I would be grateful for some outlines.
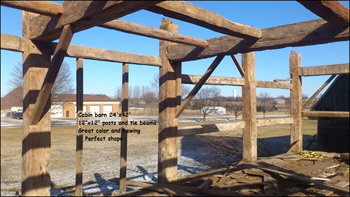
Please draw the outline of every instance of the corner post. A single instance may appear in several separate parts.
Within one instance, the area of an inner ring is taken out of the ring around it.
[[[31,125],[30,120],[38,95],[42,86],[51,61],[51,44],[48,42],[38,42],[30,40],[30,30],[31,32],[30,21],[38,15],[23,11],[22,14],[22,44],[24,52],[22,56],[23,62],[23,127],[22,150],[22,184],[21,188],[22,196],[50,196],[50,176],[48,166],[50,158],[51,138],[51,120],[50,115],[51,103],[50,94],[48,101],[44,105],[43,115],[36,125]]]
[[[170,45],[175,44],[168,41],[160,41],[160,56],[162,65],[159,71],[159,96],[158,141],[158,175],[159,183],[164,183],[172,181],[177,179],[177,144],[178,120],[175,116],[177,106],[179,103],[177,98],[179,93],[179,86],[177,89],[176,82],[177,76],[176,71],[180,72],[182,70],[175,67],[181,66],[180,63],[172,62],[167,58],[167,47]],[[160,28],[168,31],[178,33],[178,26],[172,23],[172,21],[163,18],[162,23]]]
[[[242,54],[242,66],[245,72],[244,77],[245,82],[242,88],[242,117],[245,122],[245,126],[243,129],[243,161],[257,161],[257,129],[256,114],[257,116],[256,109],[256,90],[255,67],[255,52],[250,52]]]
[[[290,70],[290,74],[291,78],[292,88],[290,91],[290,98],[291,102],[290,107],[291,118],[293,119],[293,122],[291,126],[291,145],[297,143],[299,143],[294,146],[295,147],[293,151],[291,152],[297,153],[303,150],[302,133],[301,128],[302,130],[302,86],[301,77],[299,74],[299,70],[301,67],[301,55],[296,53],[295,51],[291,51],[290,58],[289,57]]]

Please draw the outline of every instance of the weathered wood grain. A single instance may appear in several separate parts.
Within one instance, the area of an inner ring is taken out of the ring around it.
[[[19,52],[23,52],[22,45],[22,41],[20,37],[7,34],[5,34],[1,33],[1,49],[5,49],[7,50]]]
[[[261,30],[254,27],[238,23],[233,22],[214,12],[207,10],[184,1],[164,1],[146,9],[153,12],[161,14],[166,16],[184,21],[198,25],[212,30],[218,32],[223,33],[229,35],[251,39],[261,38],[262,34]]]
[[[225,77],[210,76],[205,83],[207,85],[230,85],[243,86],[244,84],[244,80],[243,78]],[[182,75],[181,77],[182,79],[182,83],[185,84],[197,84],[201,78],[203,76],[197,75]]]
[[[312,12],[330,23],[337,26],[345,26],[345,27],[349,26],[349,10],[345,5],[338,1],[323,1],[325,0],[317,1],[304,1],[298,0],[299,3]]]
[[[71,57],[82,58],[87,59],[98,60],[114,62],[126,63],[144,65],[161,66],[161,62],[159,56],[143,55],[125,52],[97,48],[75,45],[70,45],[67,51],[66,56]],[[52,43],[53,47],[55,47],[57,43]]]
[[[58,14],[63,13],[64,10],[62,5],[54,2],[48,1],[1,1],[1,5],[26,11],[44,15],[49,16],[55,16]]]
[[[328,43],[332,42],[349,40],[349,27],[336,27],[322,19],[315,20],[280,26],[262,29],[263,35],[260,39],[256,40],[243,39],[231,36],[226,36],[210,39],[208,39],[209,44],[205,49],[181,44],[169,47],[169,52],[168,57],[170,60],[183,61],[187,61],[201,59],[214,56],[221,54],[227,54],[227,55],[239,53],[244,53],[252,51],[259,51],[271,49],[276,49],[288,47],[302,46],[320,44]]]
[[[293,151],[298,152],[302,151],[302,114],[301,116],[302,109],[301,111],[302,105],[302,89],[301,78],[298,73],[298,70],[301,66],[301,55],[294,52],[293,50],[290,55],[289,62],[291,80],[292,88],[290,92],[291,105],[290,110],[291,117],[293,120],[293,122],[291,126],[291,140],[290,144],[292,144],[297,141],[300,141]]]
[[[158,179],[159,183],[164,183],[172,181],[177,179],[177,158],[178,154],[177,143],[178,121],[175,117],[176,110],[178,102],[176,98],[177,91],[176,90],[176,77],[179,75],[176,73],[177,69],[175,68],[178,64],[169,61],[166,55],[167,51],[167,47],[173,43],[166,41],[160,41],[160,46],[159,51],[162,65],[159,70],[159,109],[158,122],[159,120],[158,129]],[[178,32],[178,26],[172,23],[172,21],[166,19],[162,19],[161,29],[173,32]]]
[[[349,112],[339,111],[303,111],[302,114],[303,117],[335,117],[344,118],[348,118],[350,117],[350,113]]]
[[[59,42],[55,49],[54,55],[51,62],[50,67],[44,80],[42,88],[41,88],[31,116],[30,121],[31,125],[36,125],[39,121],[43,114],[45,104],[49,99],[53,85],[56,79],[64,58],[69,45],[71,40],[73,36],[73,33],[71,28],[70,25],[67,25],[63,28],[62,33]]]
[[[30,119],[38,93],[41,88],[51,60],[50,47],[50,43],[44,43],[32,42],[29,38],[30,29],[29,24],[30,19],[36,16],[36,14],[24,12],[22,16],[22,31],[23,60],[23,115],[22,160],[21,172],[22,171],[21,195],[26,196],[50,196],[50,179],[49,166],[51,142],[51,115],[50,110],[51,102],[44,103],[45,108],[45,112],[38,124],[34,125],[30,125]]]
[[[293,123],[293,119],[291,118],[281,118],[277,119],[261,119],[257,120],[257,126],[269,126],[283,124],[291,124]]]
[[[349,74],[349,64],[335,64],[331,65],[313,66],[304,67],[300,67],[299,70],[299,75],[304,76],[314,76],[323,75],[342,74]]]
[[[242,54],[242,66],[245,72],[244,79],[245,79],[245,83],[242,88],[242,118],[245,122],[245,126],[243,129],[243,161],[257,161],[257,129],[256,114],[257,116],[256,107],[256,92],[255,69],[255,53],[253,52],[248,53]]]
[[[178,136],[183,136],[200,134],[214,132],[230,131],[244,128],[245,122],[243,121],[234,121],[236,122],[226,123],[213,124],[203,125],[193,126],[179,127],[178,132]]]
[[[135,23],[119,19],[117,19],[103,24],[98,26],[103,27],[109,29],[116,30],[128,33],[130,33],[147,37],[170,41],[189,45],[196,46],[204,48],[210,44],[206,40],[193,37],[176,33],[167,31],[160,29],[155,28],[148,26],[142,25]]]
[[[31,39],[45,41],[52,41],[59,38],[60,33],[64,25],[70,24],[74,27],[73,32],[81,31],[107,22],[121,17],[134,12],[155,4],[162,1],[124,1],[120,0],[118,1],[65,1],[63,4],[64,11],[62,15],[58,15],[53,17],[50,17],[42,15],[37,17],[32,20],[30,24],[33,30],[31,33]]]

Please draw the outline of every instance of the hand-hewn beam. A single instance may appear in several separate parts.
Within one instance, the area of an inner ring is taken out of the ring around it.
[[[332,42],[349,40],[349,27],[336,27],[322,19],[310,21],[263,29],[263,36],[258,40],[249,40],[230,36],[226,36],[210,39],[208,39],[209,44],[205,49],[181,44],[174,46],[169,46],[168,51],[168,58],[172,60],[181,61],[187,61],[201,59],[218,55],[219,54],[229,54],[243,53],[253,51],[260,51],[270,49],[274,49],[297,46],[302,46],[320,44]]]
[[[350,112],[338,111],[303,111],[302,114],[303,117],[332,117],[345,118],[349,118],[350,116]]]
[[[337,26],[341,26],[348,27],[349,25],[349,9],[339,1],[323,1],[325,0],[319,1],[303,1],[297,0],[299,3],[312,12],[330,23]]]
[[[160,58],[157,56],[146,55],[130,53],[104,49],[90,47],[75,45],[70,45],[65,55],[65,56],[70,57],[89,59],[96,60],[115,62],[135,64],[156,66],[160,67],[161,65]],[[1,49],[11,50],[12,51],[23,52],[22,48],[21,43],[22,42],[20,37],[6,34],[1,34]],[[51,43],[53,49],[56,49],[57,43]],[[53,54],[53,51],[50,53]]]
[[[73,35],[72,29],[71,29],[70,25],[65,25],[62,31],[58,45],[56,46],[54,55],[51,61],[51,63],[43,84],[43,85],[40,91],[31,116],[30,119],[30,124],[32,125],[36,125],[39,121],[41,119],[45,104],[48,100],[51,94],[51,91],[54,83],[56,79],[62,63],[66,52],[67,50]]]
[[[244,78],[224,77],[219,77],[213,76],[208,78],[206,82],[203,84],[210,85],[222,85],[239,86],[243,86],[245,82],[244,83]],[[274,82],[268,81],[256,80],[256,87],[267,88],[274,88],[287,89],[291,89],[292,85],[288,83],[284,83]],[[181,76],[182,80],[182,84],[197,84],[201,78],[203,76],[197,75],[183,75]]]
[[[230,85],[243,86],[244,84],[244,79],[242,78],[224,77],[222,77],[210,76],[205,83],[207,85]],[[202,76],[198,75],[183,75],[181,76],[182,80],[182,83],[185,84],[197,84],[200,80]]]
[[[222,60],[224,57],[224,55],[220,55],[215,58],[213,62],[209,67],[201,78],[195,86],[188,95],[185,100],[181,105],[176,112],[175,118],[178,118],[185,108],[190,102],[194,97],[210,76]]]
[[[148,65],[156,66],[160,67],[161,66],[161,62],[159,56],[144,55],[125,52],[96,48],[76,45],[70,45],[67,51],[67,52],[66,56],[71,57],[98,60],[116,62],[135,64]],[[57,43],[52,43],[53,47],[55,47]]]
[[[349,64],[334,64],[332,65],[315,66],[301,67],[299,69],[299,75],[304,76],[315,76],[322,75],[341,74],[349,74]]]
[[[51,41],[59,38],[60,33],[64,25],[69,24],[74,25],[73,33],[87,29],[107,22],[113,20],[155,4],[162,1],[125,1],[119,0],[121,1],[66,1],[63,3],[64,11],[62,15],[55,16],[51,18],[47,16],[42,15],[35,18],[31,21],[31,26],[33,27],[33,31],[31,33],[31,39],[45,41]]]
[[[199,7],[187,2],[183,1],[164,1],[166,2],[159,3],[151,7],[145,8],[148,10],[159,14],[191,23],[210,29],[214,31],[229,35],[245,38],[260,38],[262,35],[262,31],[254,27],[233,22],[216,13]]]
[[[55,16],[58,14],[63,13],[63,6],[60,4],[49,1],[1,1],[1,5],[26,11],[44,15],[49,16]]]
[[[6,34],[1,33],[1,49],[5,49],[7,50],[19,52],[23,52],[22,45],[22,41],[20,37]]]
[[[204,48],[209,44],[208,41],[201,39],[172,32],[167,31],[160,29],[147,26],[119,19],[117,19],[103,24],[98,26],[100,26],[106,28],[134,34],[148,37],[153,38],[175,42],[199,47]]]
[[[256,114],[257,116],[256,109],[256,96],[255,63],[255,52],[251,52],[242,54],[242,66],[245,71],[244,80],[245,78],[245,83],[242,88],[242,118],[245,123],[245,127],[243,129],[243,136],[242,134],[243,142],[243,161],[257,161],[257,127]]]
[[[291,79],[292,88],[290,91],[290,100],[291,98],[290,111],[291,117],[293,120],[293,122],[291,126],[291,134],[290,143],[291,145],[295,143],[299,142],[293,151],[296,153],[301,151],[303,150],[302,121],[302,114],[301,116],[302,110],[302,86],[301,77],[298,73],[298,70],[301,66],[301,55],[296,53],[292,51],[289,58],[290,75],[292,80]]]

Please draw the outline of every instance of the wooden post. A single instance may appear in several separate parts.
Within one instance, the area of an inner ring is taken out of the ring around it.
[[[158,175],[159,183],[164,183],[172,181],[177,179],[177,139],[178,121],[175,117],[176,108],[178,103],[176,96],[177,93],[176,88],[176,70],[181,70],[175,67],[180,65],[178,63],[170,62],[167,57],[167,47],[173,43],[166,41],[160,41],[160,55],[162,66],[159,72],[159,115],[158,122],[159,120],[158,129]],[[178,26],[173,24],[171,20],[163,19],[162,24],[160,28],[168,31],[178,33]]]
[[[253,161],[257,160],[257,127],[256,114],[257,116],[256,109],[256,91],[255,68],[255,52],[250,52],[248,53],[242,54],[242,66],[245,72],[244,77],[245,82],[242,88],[242,117],[245,122],[245,126],[243,129],[243,161]]]
[[[120,187],[119,191],[121,195],[122,194],[126,192],[126,181],[127,161],[127,133],[122,131],[121,134],[121,138],[122,138],[121,142],[120,157],[120,184],[119,182]],[[123,115],[128,113],[128,92],[129,72],[129,65],[125,63],[123,64],[122,73],[123,73],[122,78],[122,108],[121,112],[123,116],[121,118],[123,122],[128,121],[128,117]],[[126,128],[126,125],[123,125],[121,129]]]
[[[81,58],[77,58],[76,61],[76,104],[77,112],[76,116],[77,122],[76,143],[76,180],[75,195],[78,196],[83,196],[83,165],[82,161],[83,149],[83,134],[78,132],[78,130],[83,127],[80,123],[80,121],[84,118],[78,116],[79,113],[83,113],[83,59]]]
[[[24,50],[22,58],[23,58],[23,128],[22,151],[22,196],[50,196],[50,175],[48,170],[48,166],[50,157],[51,137],[51,124],[50,113],[51,103],[50,94],[46,103],[44,103],[43,115],[36,125],[30,125],[30,119],[37,97],[42,86],[51,60],[51,44],[46,42],[36,42],[29,39],[31,29],[29,24],[31,19],[38,15],[27,12],[22,12],[22,45]]]
[[[291,107],[290,111],[291,113],[291,117],[293,120],[293,122],[291,126],[291,144],[296,143],[298,143],[292,151],[295,153],[302,151],[303,147],[302,140],[302,133],[301,129],[302,125],[302,95],[301,78],[298,73],[298,71],[301,66],[301,55],[296,53],[293,50],[290,55],[289,63],[290,65],[290,72],[292,87],[291,91],[290,89]]]

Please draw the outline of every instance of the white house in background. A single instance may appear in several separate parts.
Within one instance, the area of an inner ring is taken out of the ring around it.
[[[274,103],[277,104],[282,104],[282,105],[286,103],[286,100],[281,98],[276,98],[275,100],[274,98]]]
[[[226,108],[221,106],[205,106],[201,108],[201,113],[208,112],[210,112],[206,114],[213,115],[225,115],[226,113]]]

